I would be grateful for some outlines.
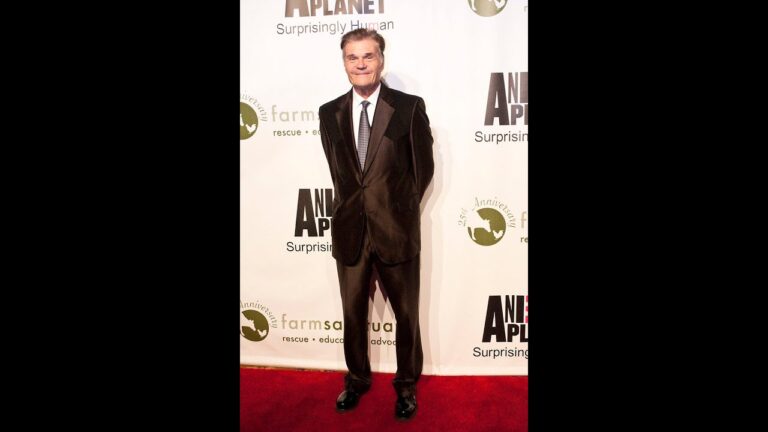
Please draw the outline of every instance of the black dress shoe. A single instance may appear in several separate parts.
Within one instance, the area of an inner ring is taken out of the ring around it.
[[[398,398],[395,407],[395,416],[397,420],[403,421],[408,420],[413,417],[416,411],[417,407],[415,395],[408,396],[398,396]]]
[[[348,411],[356,407],[360,399],[361,394],[353,390],[349,389],[350,390],[344,390],[338,397],[336,403],[336,410],[339,412],[343,412]]]

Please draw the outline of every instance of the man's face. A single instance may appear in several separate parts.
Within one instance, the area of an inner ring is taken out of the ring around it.
[[[367,90],[373,90],[379,83],[384,64],[384,60],[379,50],[378,43],[372,39],[363,39],[356,41],[351,41],[346,44],[343,51],[345,68],[349,80],[354,87]]]

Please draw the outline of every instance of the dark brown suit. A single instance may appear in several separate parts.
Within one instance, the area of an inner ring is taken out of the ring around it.
[[[392,89],[382,83],[372,125],[365,166],[361,171],[355,143],[352,110],[352,91],[319,107],[321,139],[335,190],[332,219],[333,256],[337,261],[344,314],[344,338],[345,356],[349,372],[346,378],[347,386],[364,393],[370,385],[370,368],[368,356],[367,320],[370,276],[374,265],[380,276],[397,321],[396,342],[398,369],[394,383],[397,393],[406,394],[413,389],[422,369],[422,354],[418,316],[420,230],[419,206],[433,175],[432,137],[423,99]]]

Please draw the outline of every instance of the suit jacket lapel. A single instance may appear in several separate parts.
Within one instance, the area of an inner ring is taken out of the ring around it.
[[[351,158],[356,166],[360,165],[355,143],[354,134],[354,129],[352,126],[353,119],[351,110],[352,96],[351,90],[342,100],[336,113],[336,118],[342,137],[342,141],[344,145],[341,146],[344,152],[343,156],[348,159]],[[357,176],[359,180],[361,178],[361,174],[360,170],[357,170]]]
[[[382,83],[378,100],[376,106],[367,153],[365,165],[363,173],[367,172],[372,162],[376,155],[385,132],[394,112],[394,101],[392,95],[389,91],[387,86]]]

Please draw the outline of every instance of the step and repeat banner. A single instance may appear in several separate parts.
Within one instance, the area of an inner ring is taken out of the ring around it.
[[[319,136],[319,106],[351,90],[343,65],[340,41],[342,34],[362,26],[378,30],[386,39],[384,78],[390,87],[424,98],[434,138],[435,175],[422,203],[421,324],[425,375],[527,375],[528,346],[527,227],[528,68],[527,0],[241,0],[240,43],[240,203],[241,273],[240,304],[241,364],[345,371],[341,301],[330,234],[333,187]],[[376,372],[396,371],[395,338],[396,321],[386,298],[374,282],[370,301],[369,328],[371,367]]]

